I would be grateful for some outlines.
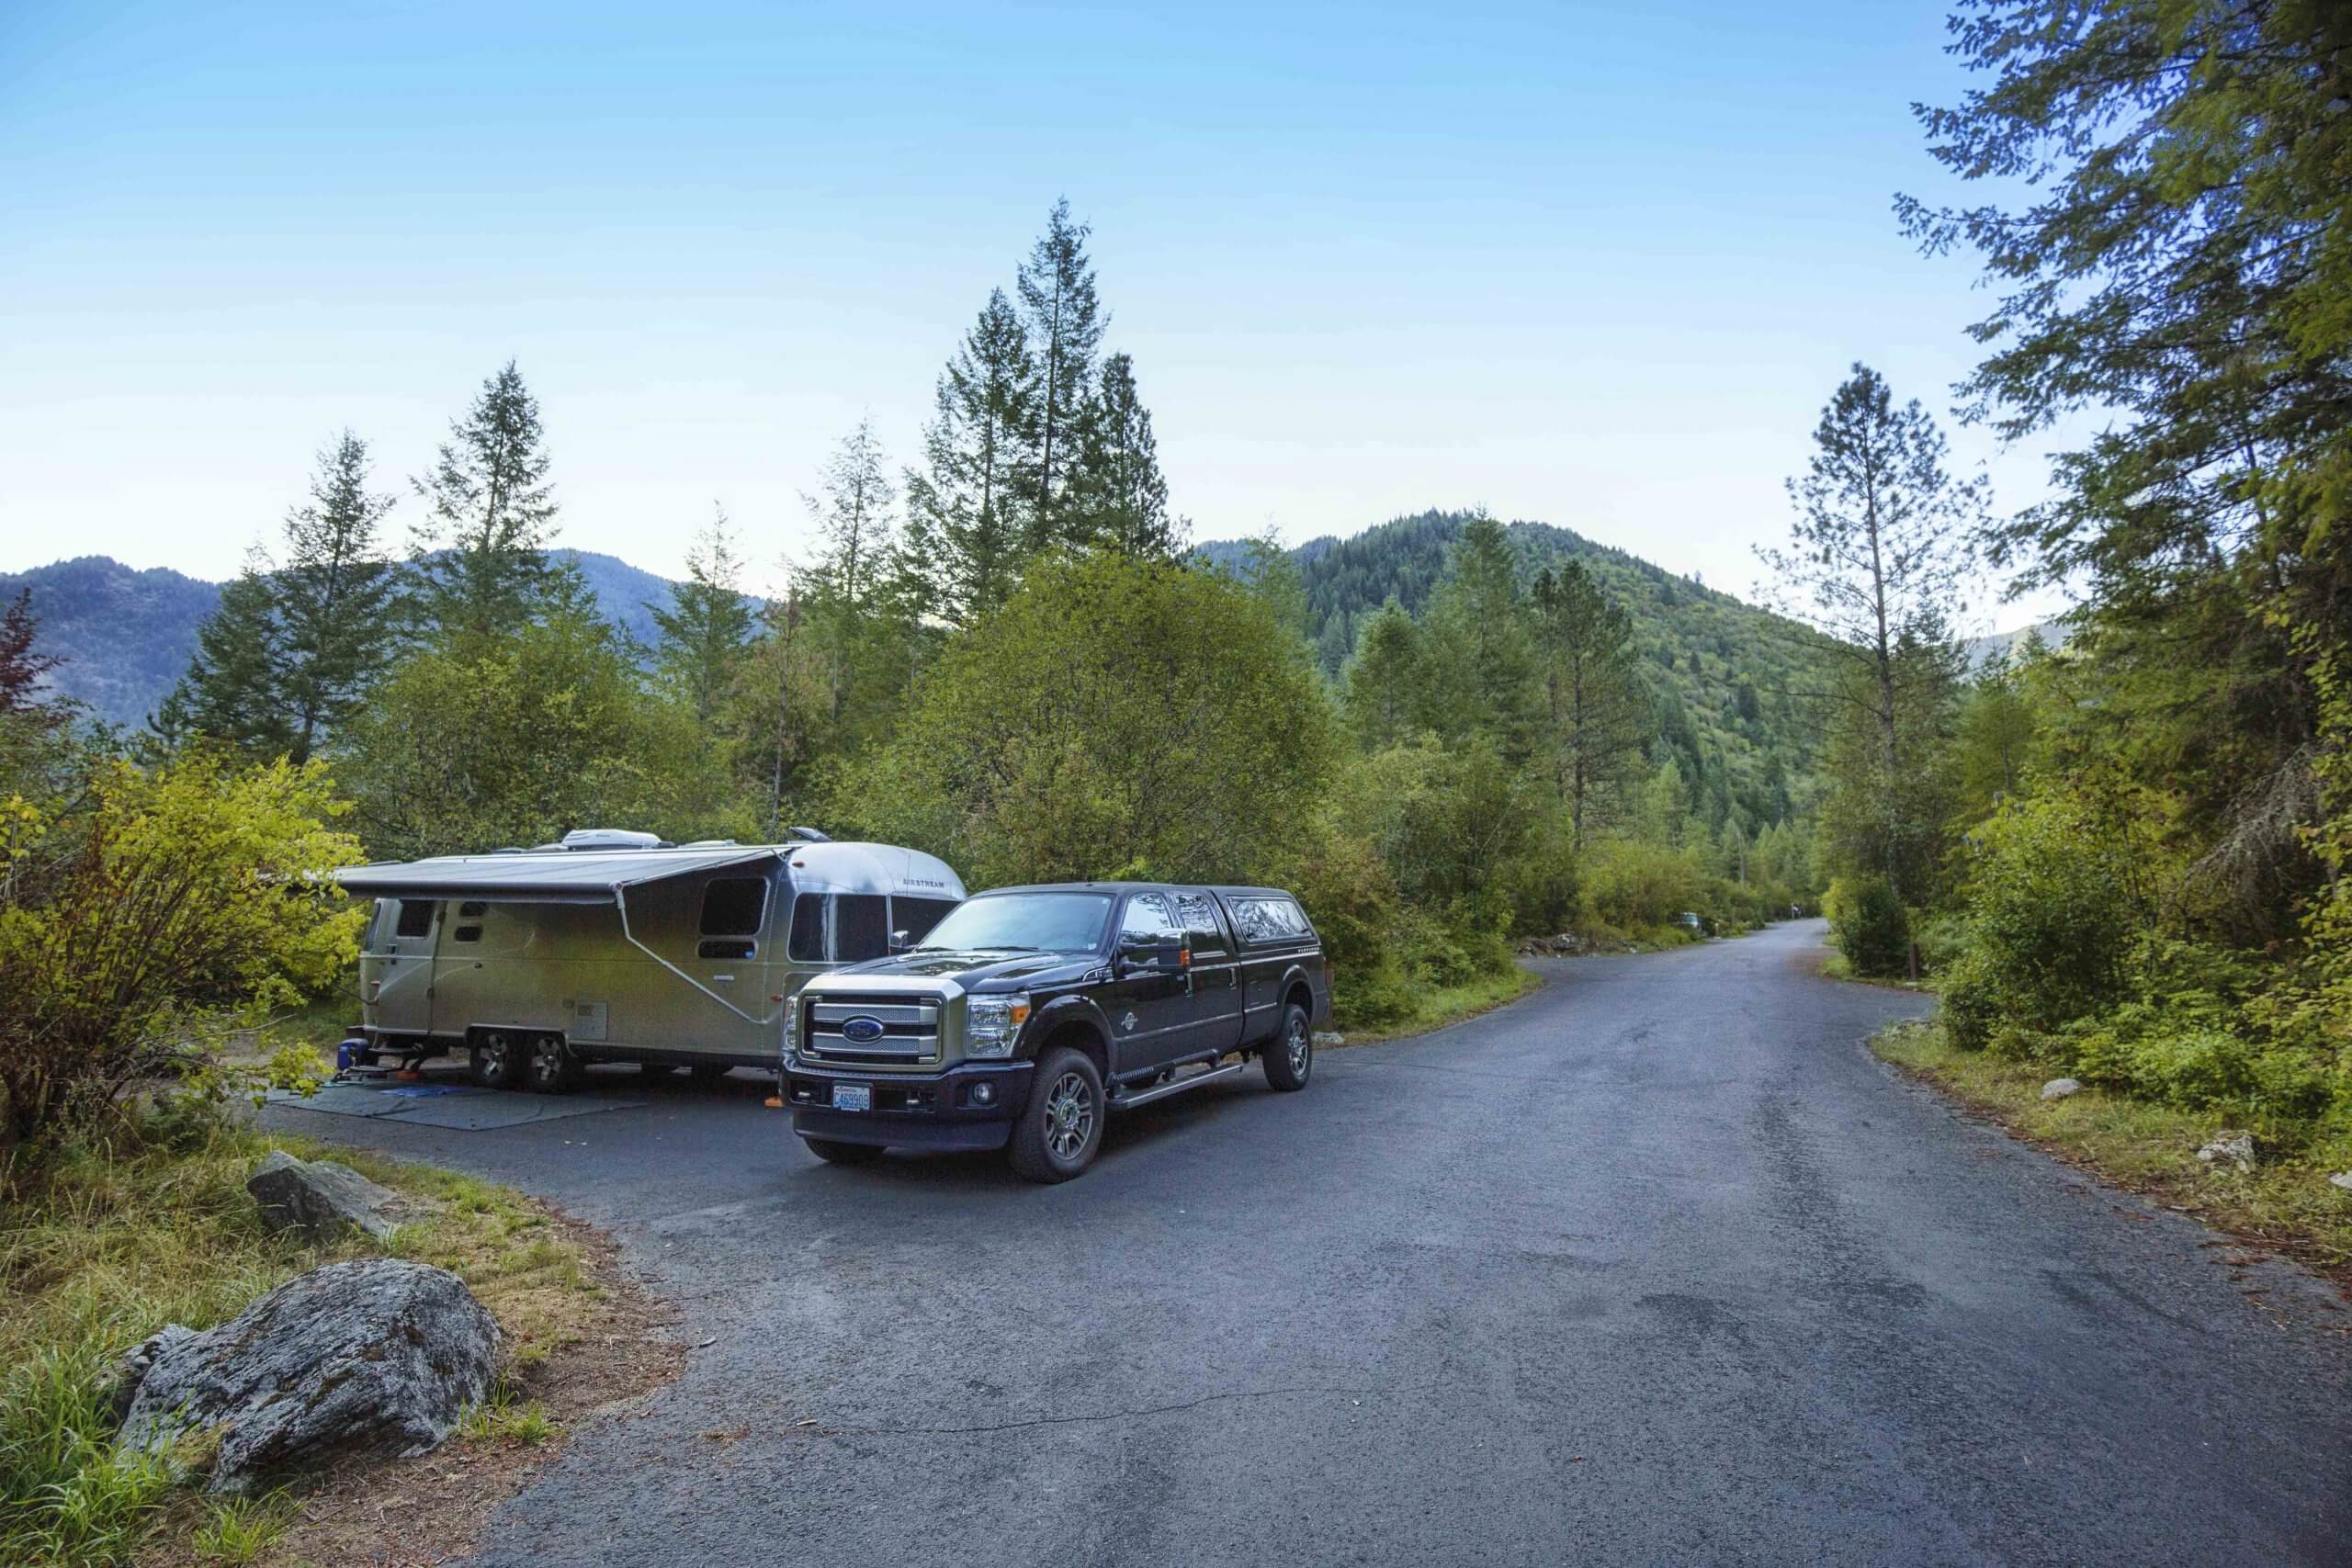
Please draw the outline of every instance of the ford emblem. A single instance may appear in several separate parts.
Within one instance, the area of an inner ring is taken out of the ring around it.
[[[881,1039],[886,1032],[882,1021],[871,1016],[853,1016],[844,1021],[840,1029],[844,1041],[854,1043],[868,1043]]]

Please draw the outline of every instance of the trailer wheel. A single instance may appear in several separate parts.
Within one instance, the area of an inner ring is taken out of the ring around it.
[[[526,1054],[523,1043],[505,1032],[486,1032],[474,1037],[469,1051],[469,1075],[473,1082],[481,1087],[506,1089],[520,1089],[526,1080]]]
[[[852,1165],[869,1163],[882,1156],[886,1151],[884,1146],[804,1136],[802,1140],[811,1153],[828,1163]]]
[[[690,1079],[695,1088],[705,1089],[716,1089],[727,1077],[731,1069],[729,1064],[717,1063],[696,1063],[690,1067]]]
[[[582,1062],[570,1049],[560,1034],[542,1034],[533,1038],[528,1061],[528,1082],[533,1090],[544,1093],[568,1092],[578,1087],[583,1069]]]

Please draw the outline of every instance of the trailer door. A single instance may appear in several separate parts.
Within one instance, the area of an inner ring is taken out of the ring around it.
[[[379,899],[375,919],[371,922],[369,950],[362,955],[363,997],[379,1032],[427,1035],[432,1026],[435,957],[442,926],[443,905],[437,899]]]

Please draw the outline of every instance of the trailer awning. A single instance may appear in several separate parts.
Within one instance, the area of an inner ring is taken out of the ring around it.
[[[608,852],[557,852],[504,855],[457,856],[354,867],[336,874],[343,890],[361,897],[462,899],[501,903],[614,904],[623,889],[674,877],[738,867],[767,866],[781,858],[778,848],[764,847],[722,850],[630,851]]]

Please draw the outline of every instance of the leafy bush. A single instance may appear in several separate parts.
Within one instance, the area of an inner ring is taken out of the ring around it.
[[[1984,1003],[2026,1027],[2047,1032],[2097,1013],[2124,998],[2131,977],[2127,960],[2142,939],[2146,900],[2132,829],[2109,805],[2063,793],[2006,807],[1981,827],[1970,888],[1971,983],[1988,988]]]
[[[1834,880],[1824,901],[1838,949],[1857,975],[1891,976],[1908,971],[1910,930],[1908,917],[1892,884],[1883,875],[1871,874]]]
[[[215,1065],[209,1043],[330,984],[355,956],[364,912],[348,907],[327,874],[362,859],[356,840],[327,825],[345,810],[320,764],[235,768],[217,758],[196,754],[148,773],[118,761],[98,771],[86,808],[50,812],[13,796],[7,803],[15,826],[0,896],[0,1081],[9,1132],[27,1140],[81,1112],[108,1104],[141,1079],[203,1075]]]

